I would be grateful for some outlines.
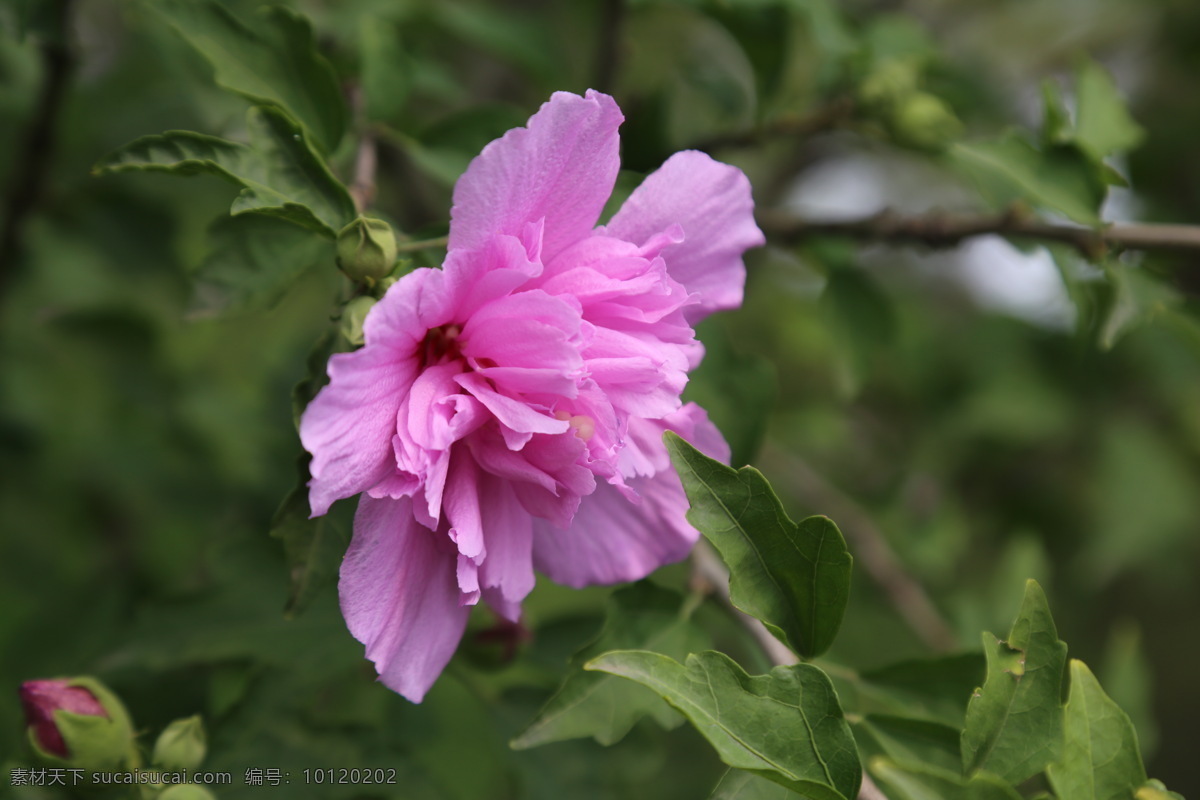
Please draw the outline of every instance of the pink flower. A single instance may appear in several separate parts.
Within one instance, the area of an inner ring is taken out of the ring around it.
[[[740,306],[745,273],[741,254],[764,241],[753,220],[750,187],[741,171],[693,151],[677,153],[645,180],[606,226],[595,226],[617,176],[620,111],[611,97],[590,90],[585,97],[557,92],[528,122],[485,147],[456,185],[447,258],[441,270],[417,269],[394,285],[366,317],[364,348],[330,359],[330,381],[301,418],[301,439],[311,455],[310,501],[314,515],[324,514],[335,500],[362,492],[353,538],[340,572],[342,613],[387,686],[418,703],[455,651],[472,606],[482,599],[514,622],[538,571],[573,587],[638,579],[688,553],[698,534],[685,520],[687,502],[660,438],[673,430],[714,457],[729,458],[724,440],[699,407],[679,401],[689,372],[703,357],[691,325],[712,311]]]

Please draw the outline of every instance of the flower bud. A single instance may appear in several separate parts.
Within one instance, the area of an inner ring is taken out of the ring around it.
[[[104,770],[134,763],[136,755],[132,726],[123,704],[103,685],[91,678],[79,677],[70,679],[37,680],[25,682],[19,691],[28,724],[28,737],[36,753],[45,759],[89,770]]]
[[[367,314],[377,301],[371,296],[360,296],[349,301],[342,311],[339,328],[345,339],[352,345],[359,346],[364,345],[363,326]]]
[[[962,134],[963,125],[953,112],[940,98],[925,92],[914,92],[898,105],[892,119],[892,127],[897,140],[904,144],[917,148],[936,151],[943,149]]]
[[[337,239],[337,256],[340,269],[353,280],[372,286],[391,272],[397,257],[397,243],[391,226],[386,221],[359,216],[339,232]]]
[[[153,764],[167,771],[194,771],[202,762],[206,753],[206,736],[202,718],[198,715],[174,721],[163,730],[156,742],[153,753]]]

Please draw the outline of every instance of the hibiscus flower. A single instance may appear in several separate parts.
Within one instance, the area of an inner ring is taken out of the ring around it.
[[[728,447],[700,407],[679,400],[688,375],[704,354],[691,326],[712,311],[740,306],[745,275],[742,253],[764,242],[754,222],[750,185],[741,171],[693,150],[675,154],[641,184],[606,226],[595,227],[618,173],[621,112],[611,97],[590,90],[585,97],[557,92],[527,123],[486,146],[455,186],[447,257],[441,269],[417,269],[393,285],[365,318],[363,348],[330,358],[329,383],[310,404],[301,420],[301,440],[311,455],[310,500],[314,516],[324,514],[335,500],[361,493],[351,544],[340,571],[339,596],[346,622],[388,687],[419,703],[458,647],[472,605],[482,600],[514,622],[538,572],[572,587],[634,580],[687,555],[698,534],[685,520],[687,501],[661,440],[672,429],[712,457],[728,460]]]

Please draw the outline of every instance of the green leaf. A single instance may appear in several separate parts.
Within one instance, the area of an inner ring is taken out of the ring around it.
[[[196,306],[203,312],[267,308],[273,306],[304,272],[316,264],[324,263],[333,271],[333,248],[329,241],[284,220],[259,214],[247,214],[239,216],[218,218],[209,231],[209,253],[193,275],[196,286]]]
[[[793,800],[798,795],[793,790],[753,773],[731,767],[714,788],[707,800]]]
[[[1043,591],[1036,581],[1029,580],[1019,613],[1005,642],[986,632],[982,638],[989,668],[986,681],[971,699],[967,711],[962,746],[964,772],[971,773],[985,769],[1012,783],[1018,783],[1035,774],[1057,758],[1061,749],[1062,729],[1061,689],[1067,648],[1059,639]]]
[[[1083,58],[1076,71],[1076,88],[1077,110],[1074,139],[1080,147],[1098,161],[1111,154],[1126,151],[1136,146],[1143,138],[1144,132],[1129,114],[1125,104],[1108,72],[1094,60]]]
[[[805,664],[776,667],[766,676],[749,676],[726,655],[711,651],[688,656],[686,666],[660,654],[643,651],[615,651],[592,660],[584,668],[614,673],[650,687],[683,713],[716,750],[727,765],[751,771],[816,800],[856,797],[861,777],[856,746],[828,677],[818,668]]]
[[[640,718],[648,715],[667,730],[684,721],[661,698],[644,688],[606,674],[584,670],[584,665],[593,658],[611,650],[646,649],[680,659],[710,646],[707,634],[690,620],[691,605],[681,594],[642,582],[615,592],[610,598],[604,626],[597,638],[573,655],[564,682],[535,718],[510,745],[516,749],[525,749],[560,740],[590,736],[605,746],[619,742]]]
[[[335,579],[349,539],[339,526],[337,518],[333,513],[310,519],[310,507],[307,488],[309,455],[305,453],[297,461],[299,479],[297,485],[282,502],[271,521],[270,535],[283,542],[289,573],[290,589],[284,612],[287,618],[293,618],[307,607],[315,594]]]
[[[762,474],[751,466],[735,470],[704,455],[670,431],[664,437],[674,465],[681,478],[691,506],[687,519],[714,545],[729,568],[731,600],[736,607],[762,621],[779,640],[804,657],[812,657],[826,651],[838,633],[848,597],[852,558],[836,525],[826,517],[813,516],[796,525],[786,515],[779,500]]]
[[[1138,746],[1137,737],[1130,719],[1104,692],[1095,677],[1082,661],[1073,658],[1070,663],[1070,695],[1064,711],[1064,740],[1061,760],[1049,765],[1046,774],[1058,797],[1074,800],[1127,800],[1147,779]]]
[[[984,657],[979,653],[965,653],[934,658],[908,660],[861,673],[858,677],[863,689],[884,693],[890,699],[899,703],[908,715],[919,713],[949,725],[961,726],[972,691],[982,683],[986,669]]]
[[[1121,338],[1134,329],[1170,313],[1182,304],[1182,297],[1177,290],[1149,274],[1146,270],[1120,264],[1105,263],[1104,267],[1114,295],[1109,303],[1100,333],[1100,346],[1106,350],[1111,349]]]
[[[1000,206],[1023,201],[1040,208],[1061,213],[1080,223],[1092,225],[1099,224],[1098,210],[1105,193],[1105,185],[1096,177],[1093,165],[1074,147],[1049,147],[1041,151],[1016,132],[1011,132],[1000,138],[976,143],[955,143],[948,151],[951,162],[979,184],[982,192]]]
[[[346,108],[333,67],[316,49],[311,27],[304,17],[282,6],[272,6],[261,9],[258,29],[248,28],[221,5],[211,0],[163,0],[155,6],[183,38],[211,64],[217,84],[257,104],[276,106],[285,110],[309,131],[323,152],[331,152],[339,142],[346,126]]]
[[[1021,796],[1013,787],[993,774],[983,772],[964,778],[954,772],[927,765],[897,762],[883,757],[877,757],[870,760],[869,765],[870,770],[892,800],[1020,800]]]
[[[312,150],[301,128],[278,109],[263,107],[249,110],[248,121],[251,143],[245,145],[189,131],[169,131],[163,134],[141,137],[106,157],[93,168],[96,174],[137,170],[159,171],[182,175],[209,174],[227,179],[243,188],[231,207],[231,214],[255,212],[276,216],[331,237],[357,215],[347,191]]]
[[[920,763],[956,772],[962,763],[959,746],[960,730],[942,723],[900,716],[869,714],[852,724],[861,753],[868,756],[883,755],[905,762]]]

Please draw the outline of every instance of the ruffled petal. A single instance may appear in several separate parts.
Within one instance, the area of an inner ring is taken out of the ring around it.
[[[415,521],[410,501],[362,497],[354,522],[354,538],[341,566],[339,589],[341,608],[351,633],[366,646],[366,657],[374,662],[382,683],[412,701],[419,703],[451,658],[465,629],[470,607],[460,606],[454,547],[444,535],[432,532]]]
[[[412,358],[393,349],[380,347],[366,347],[357,351],[333,356],[328,363],[330,382],[308,406],[301,417],[300,436],[303,446],[313,457],[310,463],[310,501],[313,517],[325,514],[334,501],[371,489],[396,470],[392,440],[396,433],[397,412],[416,375],[417,365]]]
[[[744,250],[764,244],[765,238],[754,221],[751,188],[746,176],[737,168],[717,162],[699,151],[683,151],[672,156],[633,192],[602,232],[640,245],[648,242],[678,222],[685,236],[681,243],[667,244],[661,251],[672,277],[697,296],[698,304],[685,310],[688,319],[694,322],[715,311],[736,308],[742,303],[745,278]]]
[[[665,420],[630,420],[631,436],[626,449],[633,448],[642,470],[626,481],[626,488],[636,494],[636,500],[629,499],[623,491],[608,483],[599,483],[593,493],[584,497],[572,524],[565,531],[544,520],[534,520],[534,565],[555,581],[573,587],[638,580],[662,566],[685,558],[699,534],[685,519],[689,505],[678,475],[670,468],[662,433],[672,429],[711,457],[727,461],[730,454],[726,442],[701,408],[690,403]]]
[[[482,249],[496,234],[523,235],[529,223],[544,219],[541,260],[549,261],[558,251],[589,234],[612,191],[619,166],[617,130],[624,118],[612,97],[590,90],[585,97],[561,92],[555,93],[523,128],[513,129],[484,148],[455,186],[449,241],[449,249]]]

